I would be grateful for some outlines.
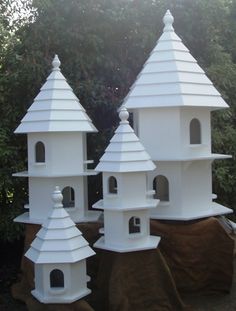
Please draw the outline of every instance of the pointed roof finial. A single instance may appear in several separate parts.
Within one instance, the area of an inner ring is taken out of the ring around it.
[[[124,106],[120,109],[119,116],[119,117],[121,121],[120,123],[128,123],[128,121],[127,121],[129,117],[129,113],[125,107]]]
[[[59,68],[61,64],[60,60],[59,59],[57,54],[56,54],[52,62],[53,70],[53,71],[58,70],[60,70],[60,68]]]
[[[63,207],[62,200],[63,200],[63,196],[58,186],[56,186],[54,191],[52,195],[52,199],[54,203],[54,208],[59,208]]]
[[[174,18],[171,13],[170,10],[167,10],[166,13],[163,18],[163,23],[165,24],[164,31],[164,32],[173,31],[174,31],[174,29],[172,25],[173,25],[174,19]]]

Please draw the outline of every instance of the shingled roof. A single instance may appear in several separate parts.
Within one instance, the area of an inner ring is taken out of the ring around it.
[[[62,194],[57,186],[53,194],[54,207],[51,214],[48,217],[43,224],[42,227],[36,235],[36,237],[32,243],[30,249],[26,252],[25,256],[35,263],[39,264],[46,263],[73,263],[94,255],[95,253],[89,246],[88,242],[82,237],[82,234],[63,207],[62,202]]]
[[[125,172],[148,171],[152,170],[156,167],[151,160],[145,149],[129,124],[128,120],[129,114],[127,110],[123,107],[119,114],[120,120],[121,118],[120,124],[116,130],[114,135],[111,140],[110,143],[106,149],[104,154],[100,160],[100,162],[95,169],[96,171],[119,172]]]
[[[174,18],[168,9],[163,19],[165,25],[163,33],[157,43],[143,67],[143,68],[125,99],[123,104],[127,109],[138,108],[188,106],[207,107],[214,109],[224,108],[229,107],[215,88],[210,80],[178,36],[174,31],[173,24]]]
[[[89,132],[95,132],[97,131],[92,122],[81,105],[78,99],[64,77],[60,70],[60,61],[56,55],[52,63],[53,68],[51,73],[40,90],[33,103],[28,110],[21,123],[15,131],[15,133],[47,132]]]

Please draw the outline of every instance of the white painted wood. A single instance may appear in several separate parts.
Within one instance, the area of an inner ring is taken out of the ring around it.
[[[97,171],[108,172],[131,172],[146,171],[154,169],[153,161],[150,161],[150,156],[146,152],[144,148],[140,143],[132,128],[130,126],[127,120],[129,115],[125,108],[120,113],[121,122],[110,142],[110,143],[96,168]]]
[[[82,236],[82,234],[75,225],[68,214],[63,207],[62,202],[63,197],[58,187],[56,187],[52,195],[54,207],[37,234],[25,256],[35,263],[35,288],[32,292],[33,296],[37,298],[40,302],[47,303],[70,303],[87,295],[91,292],[87,287],[86,258],[95,255],[94,251],[90,248],[88,243]],[[60,285],[56,279],[57,284],[53,284],[52,274],[55,269],[59,271],[62,276]]]
[[[211,110],[229,107],[207,77],[202,69],[184,45],[182,41],[174,31],[173,24],[173,18],[171,13],[166,14],[163,19],[165,26],[164,31],[150,55],[138,77],[124,101],[123,105],[128,109],[139,108],[175,106],[193,106],[200,107],[198,106],[209,107]]]
[[[110,143],[95,170],[103,171],[103,199],[93,205],[94,208],[99,208],[104,210],[104,237],[101,237],[94,245],[95,247],[120,252],[128,252],[156,248],[161,238],[150,236],[149,223],[149,209],[157,206],[158,200],[153,199],[152,195],[147,188],[147,179],[146,172],[153,170],[155,166],[129,124],[128,119],[129,115],[126,109],[122,108],[119,114],[121,120],[120,124],[110,142]]]
[[[65,78],[60,71],[60,62],[56,54],[53,63],[53,67],[52,72],[47,79],[46,83],[42,87],[39,94],[36,97],[32,105],[28,110],[27,113],[14,133],[26,133],[49,132],[63,132],[67,131],[72,132],[95,132],[97,131],[84,109],[68,84]]]
[[[60,70],[60,61],[56,55],[52,63],[53,69],[46,82],[42,87],[38,95],[22,120],[15,133],[27,133],[28,153],[28,171],[14,174],[14,176],[23,177],[29,177],[29,213],[16,218],[15,221],[19,222],[34,223],[42,223],[51,210],[51,201],[50,197],[55,185],[59,185],[62,189],[67,186],[73,187],[75,194],[75,204],[74,208],[69,208],[68,211],[73,220],[77,222],[86,221],[93,221],[98,219],[100,213],[93,211],[92,213],[88,211],[87,186],[87,181],[86,176],[98,174],[93,170],[89,170],[86,165],[92,162],[87,160],[86,132],[94,132],[96,130],[87,114],[65,79]],[[39,153],[37,147],[40,143],[44,147],[39,148]]]
[[[152,189],[157,184],[157,191],[155,198],[160,200],[159,206],[150,210],[151,218],[164,219],[187,220],[232,212],[232,210],[212,203],[212,195],[211,164],[214,159],[223,159],[231,156],[211,154],[211,110],[224,108],[228,106],[213,85],[174,31],[173,26],[173,17],[168,10],[163,19],[165,25],[164,31],[124,101],[123,105],[132,111],[135,131],[156,165],[156,169],[148,172],[148,188]],[[164,199],[167,195],[167,184],[168,186],[168,199]]]

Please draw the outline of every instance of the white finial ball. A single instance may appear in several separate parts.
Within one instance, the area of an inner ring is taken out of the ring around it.
[[[129,117],[129,113],[125,107],[122,107],[119,113],[119,117],[121,120],[122,121],[127,121]]]
[[[59,69],[59,68],[61,64],[60,59],[59,61],[58,55],[55,55],[55,56],[52,62],[52,65],[54,69]]]
[[[174,18],[168,9],[167,11],[164,17],[163,16],[163,21],[166,27],[167,26],[172,26],[173,22],[174,22]]]
[[[52,199],[55,204],[55,207],[61,206],[62,204],[63,196],[58,186],[56,186],[54,191],[52,195]]]

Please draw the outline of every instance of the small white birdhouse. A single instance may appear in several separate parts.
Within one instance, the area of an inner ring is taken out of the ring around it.
[[[29,203],[24,207],[28,208],[29,212],[17,217],[15,221],[30,223],[42,223],[51,209],[51,200],[50,195],[56,185],[61,186],[63,197],[63,205],[75,222],[97,220],[99,213],[94,211],[88,211],[87,192],[87,176],[97,174],[92,170],[87,170],[87,163],[94,162],[87,160],[86,133],[96,132],[96,129],[62,74],[60,70],[60,61],[56,55],[52,63],[53,69],[27,113],[14,133],[26,133],[28,140],[28,171],[17,173],[13,176],[24,177],[28,177],[29,181]]]
[[[150,55],[138,77],[124,101],[123,106],[133,112],[134,129],[156,165],[156,170],[148,172],[148,186],[156,191],[155,197],[161,201],[156,210],[152,210],[151,218],[177,220],[186,220],[229,213],[233,211],[211,200],[216,197],[212,193],[212,177],[211,164],[213,160],[228,158],[229,156],[211,153],[211,129],[210,114],[212,110],[221,109],[228,106],[188,50],[174,31],[173,24],[174,18],[168,10],[163,19],[165,25],[164,31]]]
[[[25,256],[35,263],[35,288],[32,292],[33,296],[43,303],[71,303],[87,295],[91,292],[87,287],[87,283],[89,279],[86,273],[86,258],[96,254],[89,246],[87,241],[82,237],[82,233],[78,230],[68,214],[63,207],[62,201],[63,197],[57,186],[52,197],[54,204],[54,208],[43,224],[35,239],[32,243],[30,249],[26,252]]]
[[[148,191],[147,187],[146,172],[154,170],[155,166],[147,153],[127,121],[129,115],[126,109],[122,108],[119,115],[121,121],[110,143],[96,168],[97,171],[103,172],[103,199],[94,204],[94,208],[104,209],[104,235],[93,245],[96,247],[118,252],[128,252],[156,248],[159,242],[160,238],[155,236],[150,236],[149,210],[157,206],[159,200],[153,199],[153,191]]]

